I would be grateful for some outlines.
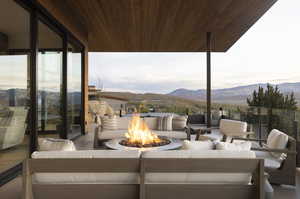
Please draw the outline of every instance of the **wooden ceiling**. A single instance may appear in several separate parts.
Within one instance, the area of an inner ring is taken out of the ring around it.
[[[76,13],[76,18],[88,29],[88,43],[89,51],[100,52],[202,52],[206,51],[206,32],[212,32],[213,40],[213,52],[225,52],[256,22],[277,0],[75,0],[55,0],[61,3],[66,12]]]

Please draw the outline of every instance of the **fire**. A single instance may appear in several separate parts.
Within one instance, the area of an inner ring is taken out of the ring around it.
[[[145,122],[145,121],[140,118],[138,114],[132,117],[132,119],[129,124],[128,131],[125,135],[128,140],[128,142],[136,145],[140,145],[142,146],[151,144],[155,143],[159,143],[162,141],[161,140],[156,134],[151,131]]]

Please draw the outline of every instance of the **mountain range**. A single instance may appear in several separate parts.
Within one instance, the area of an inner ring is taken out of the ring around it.
[[[267,83],[260,83],[258,84],[254,84],[243,86],[239,86],[230,88],[220,89],[212,89],[212,101],[217,103],[238,104],[246,104],[246,99],[251,95],[253,91],[258,89],[259,86],[265,88],[267,87]],[[187,99],[198,100],[206,100],[206,89],[191,90],[182,88],[173,91],[167,94],[168,95],[185,98]],[[287,83],[277,84],[278,87],[281,92],[285,94],[289,94],[293,91],[298,102],[299,105],[300,103],[300,82],[295,82],[297,83]],[[270,84],[274,86],[276,85],[274,84]]]

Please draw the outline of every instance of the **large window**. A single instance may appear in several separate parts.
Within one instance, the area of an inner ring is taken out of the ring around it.
[[[82,49],[73,44],[69,44],[68,47],[68,65],[67,74],[68,72],[67,80],[68,84],[67,89],[67,97],[68,109],[67,113],[68,119],[68,128],[69,130],[68,137],[73,137],[81,134],[82,128],[82,92],[81,93],[82,87],[82,83],[81,79],[82,75]]]
[[[29,84],[30,80],[29,73],[30,62],[29,43],[30,33],[29,35],[30,14],[28,12],[13,1],[9,0],[1,0],[0,3],[0,81],[0,174],[8,171],[23,161],[28,155],[30,130],[28,127],[30,117],[28,117],[31,100],[29,98]],[[14,19],[13,23],[8,19]]]
[[[57,33],[53,31],[47,26],[43,23],[39,21],[38,26],[39,33],[38,40],[39,47],[38,60],[38,118],[40,134],[46,134],[55,133],[57,129],[62,125],[62,118],[61,114],[62,106],[61,100],[62,76],[62,39]]]

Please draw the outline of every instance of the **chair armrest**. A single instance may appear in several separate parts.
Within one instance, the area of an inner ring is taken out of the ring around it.
[[[297,154],[297,153],[296,151],[292,151],[285,149],[278,149],[264,148],[251,148],[251,150],[255,151],[259,151],[274,152],[282,153],[291,154]]]

